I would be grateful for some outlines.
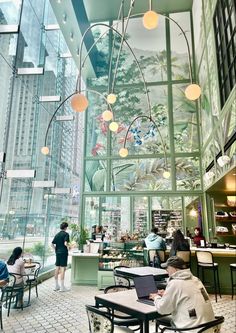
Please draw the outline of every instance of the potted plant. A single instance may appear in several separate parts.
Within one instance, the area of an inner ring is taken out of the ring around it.
[[[75,223],[71,223],[69,226],[70,230],[71,228],[70,243],[71,247],[77,246],[79,249],[80,239],[80,229],[79,224]]]
[[[80,228],[79,239],[79,248],[85,252],[89,252],[88,245],[87,246],[87,241],[89,238],[89,234],[88,230],[82,227]]]

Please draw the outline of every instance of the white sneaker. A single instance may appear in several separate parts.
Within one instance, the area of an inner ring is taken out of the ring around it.
[[[55,286],[53,290],[55,291],[59,291],[60,289],[59,285],[58,287],[57,285],[56,288]]]
[[[62,287],[61,287],[59,291],[62,292],[66,292],[70,291],[70,288]]]

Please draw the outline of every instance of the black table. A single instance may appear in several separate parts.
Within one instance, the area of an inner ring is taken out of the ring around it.
[[[149,321],[158,318],[163,317],[163,315],[158,314],[157,310],[156,310],[155,306],[145,304],[137,301],[136,291],[133,289],[125,291],[112,293],[104,294],[99,295],[95,297],[96,306],[102,305],[111,309],[117,310],[129,315],[130,315],[143,321],[144,329],[144,333],[149,333]]]
[[[116,273],[121,276],[128,278],[133,278],[133,277],[149,275],[153,275],[155,280],[158,281],[162,280],[168,277],[168,274],[166,270],[158,268],[146,266],[142,267],[124,267],[118,268],[116,269]]]

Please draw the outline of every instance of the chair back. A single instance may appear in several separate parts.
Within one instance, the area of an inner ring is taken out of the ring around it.
[[[32,263],[32,267],[24,269],[26,270],[27,275],[32,276],[33,274],[34,278],[37,278],[39,274],[39,272],[41,268],[41,264],[38,262],[32,262],[31,265]]]
[[[178,251],[176,252],[176,256],[182,259],[183,259],[186,264],[187,267],[190,267],[191,261],[191,251],[189,250],[187,251]]]
[[[205,265],[214,266],[213,256],[211,252],[209,251],[196,251],[195,254],[196,254],[197,264],[198,264],[202,265],[201,264]]]
[[[121,268],[128,268],[128,266],[123,266],[122,265],[114,267],[113,272],[114,281],[115,285],[120,286],[125,286],[130,287],[130,280],[127,278],[120,275],[116,272],[116,269]]]
[[[12,296],[16,282],[16,276],[11,273],[9,273],[9,280],[8,284],[1,288],[2,293],[1,294],[1,302],[3,302],[7,300],[8,300],[8,298]]]
[[[121,285],[111,285],[113,286],[109,286],[104,289],[104,293],[106,294],[108,293],[112,293],[121,291],[125,291],[131,289],[130,287]]]
[[[221,325],[224,321],[225,318],[222,316],[217,316],[216,315],[215,320],[202,324],[191,327],[179,328],[175,327],[171,327],[167,326],[160,328],[160,333],[162,333],[166,331],[169,332],[173,331],[176,332],[189,332],[193,331],[195,333],[200,333],[208,331],[211,328],[215,328],[209,332],[219,333],[221,329]]]
[[[88,318],[89,326],[89,332],[92,333],[113,333],[114,331],[114,327],[113,322],[108,312],[105,312],[93,306],[86,305],[86,310]]]
[[[156,267],[160,267],[160,264],[165,262],[165,251],[160,249],[149,249],[148,252],[148,262],[150,266]]]
[[[8,284],[4,287],[4,289],[11,288],[13,287],[13,289],[16,283],[16,277],[13,273],[9,273],[9,280]]]

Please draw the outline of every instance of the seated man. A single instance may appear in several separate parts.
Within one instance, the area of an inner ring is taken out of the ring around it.
[[[6,285],[8,283],[9,275],[8,271],[7,266],[4,262],[0,260],[0,287],[2,287]]]
[[[191,273],[190,269],[186,269],[185,262],[180,258],[176,256],[168,258],[167,262],[161,265],[164,268],[166,268],[169,275],[169,280],[166,289],[158,291],[159,292],[150,294],[150,298],[154,300],[158,313],[163,314],[171,313],[171,319],[168,326],[170,326],[181,328],[190,328],[194,326],[209,322],[215,319],[213,309],[208,295],[201,281]]]

